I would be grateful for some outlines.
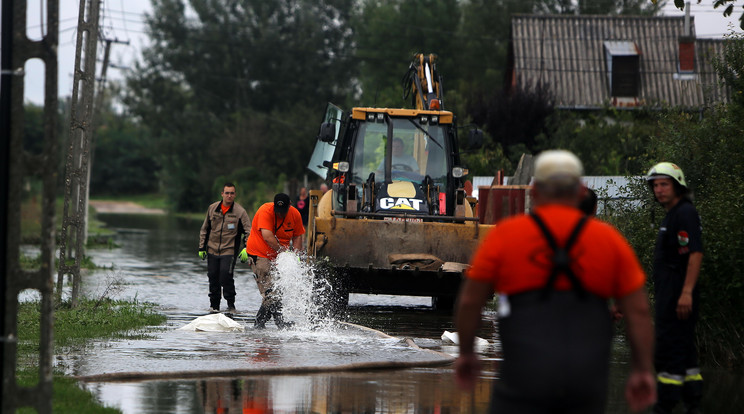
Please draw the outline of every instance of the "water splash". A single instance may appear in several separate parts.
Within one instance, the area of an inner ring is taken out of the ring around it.
[[[285,320],[295,323],[293,330],[331,330],[334,321],[329,317],[330,311],[327,304],[327,299],[333,295],[333,287],[322,273],[304,254],[300,255],[290,251],[286,251],[279,254],[272,264],[272,271],[274,275],[274,287],[281,295]]]

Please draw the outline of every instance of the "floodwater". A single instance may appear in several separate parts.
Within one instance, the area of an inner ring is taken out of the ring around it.
[[[352,295],[346,320],[350,323],[304,324],[302,318],[312,311],[299,294],[286,304],[288,319],[300,322],[295,328],[281,332],[270,321],[266,330],[253,330],[253,317],[260,304],[260,296],[248,266],[238,263],[235,273],[238,314],[233,318],[246,328],[243,332],[188,332],[177,329],[206,313],[208,307],[206,263],[197,257],[199,222],[161,216],[107,214],[98,216],[116,231],[117,248],[88,251],[96,264],[114,269],[93,271],[84,276],[85,290],[89,296],[101,295],[116,280],[122,284],[115,297],[158,303],[158,311],[169,317],[165,326],[147,328],[145,335],[119,340],[91,343],[82,349],[69,350],[57,356],[57,366],[75,377],[105,405],[116,407],[125,413],[473,413],[486,412],[490,387],[497,378],[499,346],[494,313],[487,313],[481,335],[491,343],[479,350],[484,361],[482,378],[474,393],[460,392],[454,382],[451,362],[457,351],[456,346],[441,339],[444,330],[453,331],[452,315],[430,309],[430,298]],[[706,387],[705,412],[744,413],[744,378],[726,372],[704,372]],[[620,338],[615,340],[611,369],[609,413],[629,413],[622,396],[629,360],[628,348]],[[381,331],[384,336],[363,327]]]

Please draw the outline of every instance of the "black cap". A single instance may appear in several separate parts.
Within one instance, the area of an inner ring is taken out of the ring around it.
[[[278,193],[274,198],[274,212],[281,214],[286,214],[289,208],[290,203],[290,199],[288,195],[283,193]]]

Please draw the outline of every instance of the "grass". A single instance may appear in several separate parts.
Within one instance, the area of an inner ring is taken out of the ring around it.
[[[71,378],[55,375],[53,385],[52,409],[54,413],[98,414],[108,414],[121,413],[121,411],[115,408],[101,406],[97,402],[92,394],[80,388],[75,380]],[[18,384],[28,387],[36,384],[36,372],[29,369],[18,372]],[[21,414],[36,413],[35,409],[28,407],[18,408],[16,412]]]
[[[163,324],[166,318],[153,310],[153,305],[136,301],[121,301],[103,297],[96,299],[83,299],[77,308],[73,309],[69,303],[64,303],[55,310],[54,330],[55,350],[68,346],[81,345],[88,339],[97,338],[120,338],[141,337],[142,328]],[[18,353],[17,382],[24,386],[34,386],[38,380],[38,365],[35,361],[39,348],[40,318],[40,302],[24,302],[19,305],[18,320]],[[91,394],[79,388],[76,381],[58,372],[54,372],[53,412],[58,413],[119,413],[117,409],[100,406]],[[30,407],[18,410],[21,414],[35,412]]]
[[[55,352],[64,347],[82,345],[89,338],[137,338],[143,336],[143,328],[162,324],[167,318],[154,312],[152,305],[133,301],[117,301],[106,297],[115,287],[96,299],[82,299],[74,310],[69,303],[63,303],[55,309],[54,328]],[[22,386],[31,387],[38,383],[38,362],[40,323],[40,302],[24,302],[19,305],[18,317],[17,382]],[[90,393],[80,388],[75,380],[66,376],[61,372],[55,372],[53,378],[53,413],[120,413],[118,409],[101,406]],[[21,241],[27,244],[39,244],[41,240],[41,205],[38,197],[31,197],[21,205]],[[105,228],[103,222],[96,220],[95,211],[90,209],[88,227],[89,241],[87,247],[111,246],[113,232]],[[165,203],[163,197],[151,196],[122,197],[121,200],[134,201],[151,208],[164,208]],[[56,205],[57,236],[60,232],[64,203],[64,198],[57,198]],[[21,257],[21,266],[26,269],[39,268],[41,258]],[[89,258],[84,257],[80,266],[87,268],[98,268]],[[24,407],[16,411],[20,413],[34,413],[34,408]]]
[[[76,308],[72,308],[69,302],[64,302],[55,309],[55,346],[68,346],[78,344],[80,340],[95,338],[122,338],[131,337],[134,332],[139,330],[143,327],[162,324],[165,320],[165,316],[155,313],[151,304],[141,303],[137,301],[124,301],[105,298],[94,299],[84,298]],[[19,341],[27,341],[36,347],[31,351],[38,350],[40,322],[40,302],[24,302],[19,305],[18,326],[18,335]]]

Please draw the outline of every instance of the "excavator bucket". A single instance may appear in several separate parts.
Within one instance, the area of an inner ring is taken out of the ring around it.
[[[399,295],[409,295],[413,292],[420,296],[445,297],[455,298],[462,279],[462,275],[478,245],[493,226],[479,224],[476,220],[462,223],[446,222],[424,222],[412,217],[393,220],[358,218],[347,218],[328,214],[329,210],[323,206],[313,206],[311,191],[311,219],[308,224],[308,230],[312,237],[308,241],[309,255],[319,257],[327,256],[334,261],[333,266],[344,274],[346,287],[350,292]],[[314,207],[318,209],[319,215],[313,214]]]

